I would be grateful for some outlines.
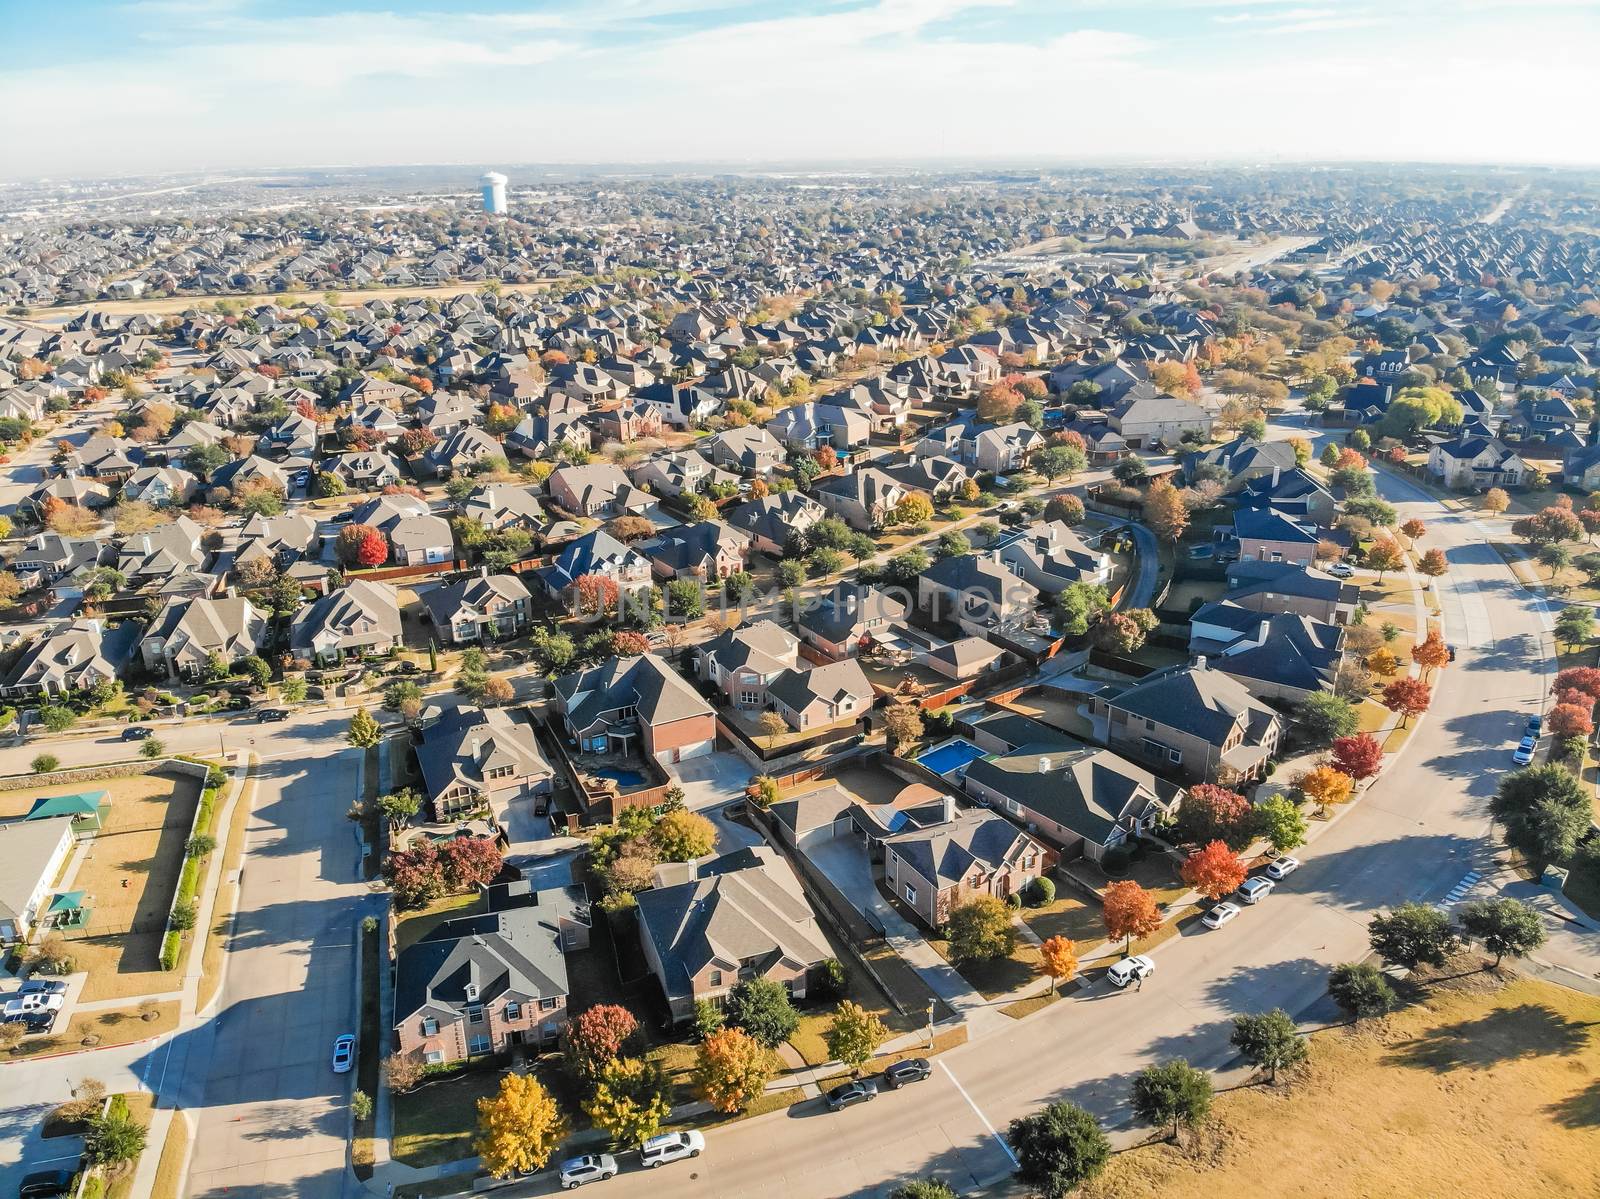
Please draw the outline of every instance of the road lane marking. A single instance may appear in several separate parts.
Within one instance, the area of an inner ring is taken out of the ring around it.
[[[1007,1143],[994,1128],[987,1117],[970,1096],[944,1062],[940,1060],[939,1065],[963,1098],[1004,1152],[1015,1168],[1020,1164]]]

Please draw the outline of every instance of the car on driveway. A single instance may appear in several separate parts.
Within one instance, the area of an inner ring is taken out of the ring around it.
[[[1209,928],[1217,929],[1230,922],[1238,916],[1242,909],[1237,905],[1226,901],[1215,904],[1202,918],[1202,922]]]
[[[19,995],[40,994],[66,995],[69,985],[63,980],[39,978],[40,979],[30,979],[22,983],[18,991]]]
[[[883,1071],[884,1082],[891,1090],[927,1079],[931,1073],[931,1065],[925,1058],[914,1058],[895,1063]]]
[[[1293,856],[1283,855],[1270,862],[1265,872],[1271,879],[1280,881],[1300,867],[1301,861]]]
[[[131,725],[122,729],[121,740],[126,741],[134,741],[150,738],[153,734],[153,729],[145,725]]]
[[[571,1189],[595,1181],[611,1179],[618,1172],[615,1158],[608,1154],[591,1154],[567,1160],[560,1165],[559,1181],[563,1189]]]
[[[1253,905],[1259,902],[1272,892],[1275,885],[1274,881],[1268,878],[1260,877],[1252,877],[1246,879],[1238,889],[1238,894],[1244,903]]]
[[[1107,969],[1106,979],[1119,988],[1124,988],[1133,982],[1147,977],[1155,971],[1155,961],[1146,955],[1135,955],[1119,960]]]
[[[1523,737],[1513,754],[1514,765],[1525,766],[1531,763],[1537,747],[1537,740],[1532,734]]]
[[[336,1038],[333,1049],[332,1058],[332,1067],[335,1073],[343,1074],[349,1072],[352,1067],[356,1041],[354,1036],[350,1034],[345,1034]]]
[[[51,1197],[69,1195],[77,1172],[67,1169],[52,1169],[30,1173],[23,1178],[17,1192],[19,1199],[47,1199]]]
[[[1337,562],[1330,565],[1326,568],[1326,573],[1335,578],[1351,578],[1355,573],[1354,569],[1350,566],[1342,562]]]
[[[836,1112],[856,1104],[868,1102],[875,1098],[877,1093],[875,1085],[869,1080],[861,1079],[839,1085],[827,1092],[825,1098],[828,1110]]]
[[[673,1161],[698,1157],[705,1147],[704,1135],[697,1131],[657,1135],[645,1141],[641,1147],[641,1160],[646,1167],[655,1168]]]

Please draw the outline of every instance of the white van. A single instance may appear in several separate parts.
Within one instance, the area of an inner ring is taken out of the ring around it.
[[[648,1139],[641,1147],[641,1158],[644,1166],[652,1168],[680,1159],[698,1157],[704,1149],[705,1142],[702,1134],[696,1130],[678,1133],[664,1134]]]
[[[1119,988],[1124,988],[1134,981],[1147,977],[1155,971],[1155,962],[1147,955],[1134,955],[1120,960],[1108,968],[1106,976],[1111,983]]]

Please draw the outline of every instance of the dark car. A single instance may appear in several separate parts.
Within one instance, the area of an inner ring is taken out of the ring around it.
[[[122,730],[121,737],[122,741],[132,741],[146,739],[152,736],[153,731],[150,727],[143,725],[130,725]]]
[[[68,984],[64,981],[56,979],[44,979],[30,979],[24,982],[19,989],[19,994],[65,994],[68,990]]]
[[[28,1174],[22,1179],[18,1192],[19,1199],[41,1199],[69,1194],[76,1175],[75,1170],[51,1169]]]
[[[886,1084],[892,1089],[924,1080],[931,1075],[931,1065],[926,1059],[917,1058],[897,1062],[883,1071],[883,1077]]]
[[[258,711],[258,722],[264,723],[285,721],[288,717],[288,711],[278,708],[265,708]]]
[[[419,672],[420,668],[419,664],[413,661],[407,660],[400,663],[400,673],[405,674],[414,674]]]
[[[825,1099],[828,1110],[836,1112],[853,1105],[870,1101],[875,1098],[877,1093],[875,1085],[869,1080],[862,1079],[841,1084],[826,1093]]]

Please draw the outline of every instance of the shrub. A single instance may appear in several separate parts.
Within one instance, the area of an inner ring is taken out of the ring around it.
[[[170,931],[164,936],[160,957],[160,966],[163,971],[171,971],[175,969],[177,964],[181,946],[181,934],[176,931]]]
[[[32,773],[39,774],[50,773],[56,771],[60,764],[57,756],[47,753],[42,753],[33,758],[31,764]]]
[[[1027,900],[1030,905],[1037,907],[1046,905],[1052,902],[1056,896],[1056,890],[1055,885],[1051,879],[1041,876],[1033,881],[1027,888]]]

